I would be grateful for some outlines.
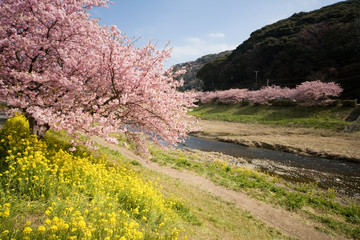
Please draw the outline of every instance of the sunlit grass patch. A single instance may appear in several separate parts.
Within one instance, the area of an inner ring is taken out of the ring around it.
[[[286,181],[278,177],[267,174],[260,171],[232,165],[223,160],[203,157],[199,157],[195,154],[178,151],[161,151],[156,148],[152,148],[153,160],[161,164],[166,161],[168,165],[193,171],[212,180],[215,183],[236,190],[244,190],[251,196],[258,200],[269,202],[280,207],[293,211],[305,213],[306,217],[314,221],[323,225],[322,229],[331,232],[331,234],[338,234],[353,238],[360,238],[360,208],[358,204],[339,199],[333,189],[326,191],[322,190],[314,183],[302,183],[294,184]],[[311,215],[307,214],[310,207],[315,212]],[[330,222],[323,219],[332,219]],[[335,228],[336,223],[340,224]]]
[[[177,179],[161,173],[144,168],[139,168],[148,177],[158,181],[164,187],[160,190],[167,196],[172,196],[174,192],[186,201],[186,206],[189,205],[195,214],[196,218],[201,220],[201,225],[195,223],[187,227],[188,231],[192,233],[189,237],[189,239],[209,240],[224,239],[292,239],[292,238],[285,236],[273,228],[267,226],[260,220],[255,218],[248,212],[241,209],[234,203],[222,200],[220,197],[212,195],[212,194],[205,190],[201,190],[196,186],[185,184]],[[167,166],[173,166],[170,162]]]

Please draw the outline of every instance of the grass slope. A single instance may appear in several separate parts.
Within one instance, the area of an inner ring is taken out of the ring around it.
[[[144,179],[120,161],[115,165],[109,163],[105,156],[100,157],[94,157],[87,152],[80,149],[73,153],[68,152],[69,147],[60,139],[61,135],[49,133],[45,141],[39,140],[30,133],[26,119],[22,116],[18,116],[7,121],[0,132],[0,239],[7,239],[145,239],[171,239],[186,238],[186,230],[184,226],[190,221],[182,216],[192,216],[189,208],[178,198],[165,198],[155,183]],[[97,155],[104,155],[99,151]]]
[[[121,153],[101,146],[99,150],[90,152],[80,148],[73,153],[69,153],[66,137],[58,132],[50,132],[44,141],[39,141],[28,132],[25,119],[21,118],[16,121],[8,121],[5,127],[0,130],[0,238],[6,239],[188,239],[291,239],[251,216],[248,212],[240,210],[232,203],[227,202],[197,188],[182,184],[178,180],[144,168],[138,161],[124,158]],[[257,200],[266,201],[304,216],[311,225],[332,236],[345,236],[356,239],[360,237],[360,206],[337,197],[332,190],[325,192],[321,191],[313,184],[304,184],[292,185],[278,178],[247,169],[237,167],[220,160],[209,161],[209,158],[181,151],[167,151],[151,146],[152,161],[179,169],[184,169],[206,177],[218,184],[231,189],[245,191]]]
[[[241,167],[237,167],[217,158],[214,159],[210,156],[201,156],[189,152],[177,151],[166,151],[153,147],[152,152],[153,157],[151,160],[164,165],[169,165],[178,169],[185,169],[206,177],[210,179],[215,183],[237,191],[246,191],[249,195],[258,200],[267,202],[279,207],[295,212],[301,215],[312,225],[320,231],[322,231],[332,236],[344,236],[356,239],[360,239],[360,206],[352,200],[342,196],[338,196],[333,189],[328,189],[328,191],[324,191],[317,187],[316,183],[304,183],[292,184],[278,177]]]
[[[350,124],[343,119],[355,108],[336,106],[337,107],[327,106],[322,106],[306,107],[302,106],[284,107],[265,105],[255,105],[243,106],[240,104],[228,104],[230,105],[211,103],[213,104],[204,104],[194,108],[191,113],[192,115],[203,119],[214,120],[219,120],[243,123],[253,123],[270,124],[294,127],[307,127],[338,130],[342,130]]]
[[[158,239],[244,239],[290,239],[254,218],[248,213],[240,210],[233,205],[193,187],[184,186],[177,180],[143,168],[138,162],[123,157],[120,153],[101,146],[99,150],[91,152],[80,147],[75,152],[70,153],[65,135],[59,132],[50,131],[42,141],[31,135],[25,118],[21,116],[8,120],[0,132],[0,239]]]

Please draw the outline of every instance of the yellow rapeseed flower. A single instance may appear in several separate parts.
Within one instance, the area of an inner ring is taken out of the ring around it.
[[[44,226],[39,226],[37,230],[38,232],[43,233],[46,231],[46,227]]]
[[[10,216],[10,209],[9,208],[5,208],[5,210],[1,213],[0,211],[0,217],[7,218]]]
[[[50,227],[50,231],[55,232],[59,230],[58,226],[54,225]]]
[[[45,221],[45,225],[51,225],[51,220],[47,218]]]
[[[86,222],[84,220],[80,220],[80,222],[79,220],[77,224],[79,228],[84,229],[86,226]]]
[[[30,234],[32,232],[32,228],[30,227],[25,227],[23,231],[24,234]]]
[[[153,182],[145,181],[134,172],[123,166],[109,165],[106,158],[98,159],[88,154],[76,156],[60,149],[54,149],[34,136],[20,135],[21,141],[18,136],[24,132],[19,130],[17,134],[10,136],[11,141],[6,139],[12,151],[6,159],[9,164],[8,172],[3,174],[2,178],[12,178],[18,180],[7,183],[5,191],[12,189],[20,191],[21,196],[30,192],[37,198],[46,196],[50,199],[56,198],[55,202],[47,202],[44,210],[47,217],[42,226],[36,228],[40,238],[42,233],[47,233],[46,238],[59,238],[58,233],[64,234],[63,239],[78,239],[75,235],[80,233],[85,239],[90,239],[99,233],[103,234],[99,238],[119,239],[123,240],[132,239],[140,239],[148,234],[150,238],[163,238],[168,235],[170,240],[179,235],[179,230],[175,228],[178,215],[173,209],[173,205],[178,201],[167,201],[160,192],[159,187],[155,187]],[[162,223],[157,231],[148,231],[144,221],[150,221],[159,217],[161,215]],[[0,208],[0,220],[4,217],[10,217],[10,205]],[[29,223],[23,231],[32,231]],[[52,211],[55,207],[60,206],[59,211]],[[22,190],[17,187],[20,182],[23,186]],[[13,193],[9,191],[7,194],[12,197]],[[140,225],[135,221],[140,220]],[[151,220],[146,217],[151,216]],[[29,235],[24,237],[33,237]]]

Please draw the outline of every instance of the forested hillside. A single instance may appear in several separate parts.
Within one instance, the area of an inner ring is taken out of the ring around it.
[[[178,76],[177,80],[183,79],[184,80],[184,84],[182,88],[179,90],[191,90],[189,89],[202,90],[204,86],[204,85],[202,81],[196,77],[197,72],[207,63],[219,57],[222,57],[230,55],[231,51],[226,51],[216,54],[211,54],[203,56],[193,61],[188,62],[174,65],[173,67],[173,71],[175,72],[183,68],[187,71],[185,73]]]
[[[334,81],[339,83],[344,89],[343,98],[360,98],[360,0],[349,0],[331,5],[308,13],[302,12],[294,14],[289,18],[264,27],[253,32],[250,37],[235,49],[230,55],[220,57],[208,63],[198,71],[197,76],[204,84],[203,90],[208,90],[238,88],[245,88],[256,89],[267,84],[292,87],[304,81],[311,80]]]

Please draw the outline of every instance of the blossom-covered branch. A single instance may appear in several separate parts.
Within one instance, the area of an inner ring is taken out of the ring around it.
[[[104,0],[33,0],[17,1],[0,1],[0,18],[2,25],[0,29],[0,63],[1,67],[0,94],[0,103],[20,110],[29,120],[34,133],[41,137],[49,127],[56,129],[64,129],[71,135],[81,132],[87,135],[99,135],[115,142],[109,135],[120,130],[130,136],[141,131],[157,142],[159,138],[172,144],[181,140],[191,128],[185,119],[189,107],[193,106],[193,96],[189,93],[180,93],[176,89],[180,84],[172,79],[171,71],[165,71],[163,62],[170,56],[170,49],[159,50],[151,43],[141,48],[136,48],[133,43],[114,26],[99,26],[96,19],[91,19],[87,10],[95,6],[105,6],[108,2]]]

